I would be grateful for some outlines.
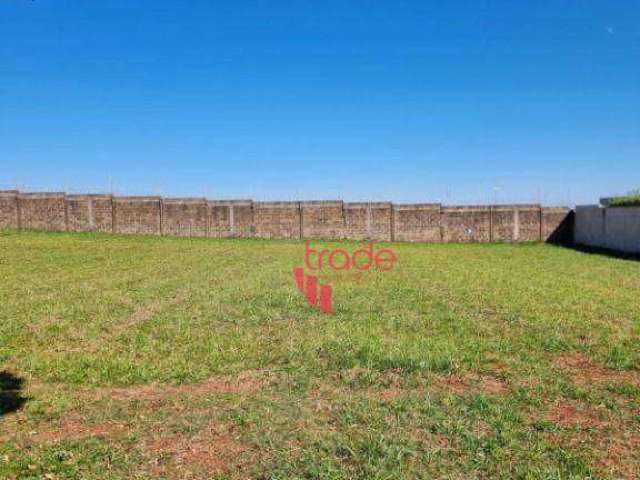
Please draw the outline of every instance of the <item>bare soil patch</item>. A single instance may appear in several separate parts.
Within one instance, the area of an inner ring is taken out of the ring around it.
[[[590,464],[599,477],[634,480],[640,477],[640,435],[627,432],[619,428],[612,428],[599,431],[597,435],[592,435],[586,431],[573,432],[569,434],[562,432],[556,432],[548,434],[548,440],[554,445],[578,451],[589,452]]]
[[[604,454],[603,458],[596,462],[596,468],[604,474],[615,478],[636,479],[640,477],[640,435],[636,434],[629,435],[617,436],[613,438],[605,438],[600,441],[598,445]]]
[[[105,391],[108,395],[116,399],[133,399],[145,401],[160,401],[171,397],[189,395],[206,396],[212,394],[225,394],[248,393],[256,392],[262,387],[264,383],[259,377],[260,372],[252,371],[246,371],[234,376],[226,376],[212,377],[200,383],[171,386],[159,384],[154,384],[121,388],[115,388]]]
[[[578,426],[584,428],[602,428],[611,425],[608,421],[603,420],[596,410],[586,404],[570,400],[561,400],[552,407],[547,416],[548,420],[562,427],[574,427]]]
[[[188,475],[192,478],[210,478],[211,476],[222,475],[235,471],[242,471],[252,464],[255,453],[253,445],[242,442],[231,433],[218,431],[211,428],[191,438],[173,434],[154,438],[144,443],[141,447],[145,456],[149,457],[153,475],[169,479]]]
[[[173,293],[169,298],[162,301],[158,300],[155,300],[149,303],[140,305],[135,305],[133,312],[113,329],[112,335],[118,335],[137,325],[141,324],[149,320],[155,315],[159,313],[164,308],[181,304],[187,299],[189,293],[185,290],[180,290]]]
[[[577,385],[582,386],[597,383],[628,383],[636,386],[640,386],[640,372],[634,370],[624,371],[614,370],[607,368],[592,361],[589,357],[582,353],[560,356],[555,360],[554,365],[568,374]]]
[[[29,435],[28,439],[28,443],[38,444],[45,443],[53,443],[62,441],[77,440],[94,437],[105,437],[125,432],[127,431],[127,426],[123,424],[108,422],[93,425],[87,424],[80,419],[76,418],[62,419],[57,425],[47,425],[46,429],[43,429]]]
[[[457,395],[477,394],[504,395],[510,391],[510,386],[507,381],[490,375],[466,374],[464,375],[451,375],[443,377],[441,376],[436,377],[433,384],[437,389],[449,391]]]

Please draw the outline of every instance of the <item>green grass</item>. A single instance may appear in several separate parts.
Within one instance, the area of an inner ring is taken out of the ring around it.
[[[334,282],[335,314],[326,316],[308,306],[293,285],[292,268],[303,264],[303,242],[7,232],[0,235],[0,370],[25,380],[21,392],[0,384],[0,478],[238,478],[291,479],[507,478],[635,478],[640,476],[640,263],[538,244],[431,245],[391,244],[399,259],[393,272],[369,271],[357,282]],[[27,399],[22,409],[10,412],[11,395]],[[355,251],[359,243],[313,242]]]
[[[627,195],[621,196],[613,197],[609,199],[609,204],[612,206],[640,206],[640,189],[630,191]]]

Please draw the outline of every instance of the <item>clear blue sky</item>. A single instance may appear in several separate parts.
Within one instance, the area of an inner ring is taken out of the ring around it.
[[[75,192],[113,190],[117,193],[207,196],[211,198],[388,200],[463,203],[495,201],[540,201],[546,204],[587,203],[601,196],[640,187],[640,1],[356,1],[74,0],[0,0],[0,188],[51,189]]]

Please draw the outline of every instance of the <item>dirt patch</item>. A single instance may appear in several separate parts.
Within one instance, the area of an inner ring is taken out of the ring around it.
[[[510,391],[510,386],[507,381],[499,378],[488,375],[466,374],[464,375],[451,375],[443,377],[436,377],[432,385],[441,390],[445,390],[458,395],[477,394],[504,395]]]
[[[636,371],[621,371],[609,369],[592,361],[589,357],[582,353],[577,354],[561,356],[555,360],[554,365],[568,374],[572,379],[576,385],[582,386],[597,383],[628,383],[636,386],[640,386],[640,372]]]
[[[635,479],[640,478],[640,435],[626,432],[621,428],[612,428],[599,431],[596,436],[586,431],[571,432],[569,435],[565,432],[548,433],[547,438],[552,445],[582,453],[584,455],[588,453],[591,465],[598,478]]]
[[[438,377],[432,384],[438,388],[444,389],[456,394],[460,395],[470,393],[470,383],[463,377],[455,375],[451,375],[444,377]]]
[[[159,384],[155,384],[122,388],[109,389],[106,394],[117,399],[133,399],[145,401],[160,401],[171,397],[182,396],[205,396],[213,394],[227,394],[250,393],[258,391],[263,385],[263,381],[259,377],[260,372],[250,371],[245,371],[236,376],[228,376],[212,377],[200,383],[175,386],[170,386]]]
[[[336,378],[342,378],[343,381],[350,382],[356,381],[360,377],[366,375],[370,372],[368,369],[360,367],[353,367],[353,368],[339,372],[335,374]]]
[[[519,380],[518,383],[519,386],[526,389],[535,389],[541,386],[541,381],[539,378],[530,376],[531,377],[524,378]]]
[[[142,445],[143,453],[151,459],[152,471],[155,476],[166,476],[173,477],[172,473],[181,472],[177,475],[181,478],[186,474],[202,474],[209,478],[213,476],[226,474],[232,471],[241,471],[246,469],[248,465],[252,464],[252,456],[253,446],[242,442],[228,432],[220,432],[210,429],[191,438],[175,435],[169,435],[151,440]]]
[[[77,440],[94,437],[105,437],[128,431],[126,425],[109,422],[91,425],[86,424],[79,419],[71,418],[73,419],[64,419],[60,421],[56,429],[49,426],[44,430],[30,434],[27,442],[36,444],[47,443],[53,443],[61,441]]]
[[[601,419],[601,417],[596,410],[585,404],[574,401],[570,401],[562,400],[557,403],[549,412],[546,419],[562,427],[602,428],[609,426],[610,423]]]
[[[134,310],[130,315],[115,325],[111,332],[111,336],[117,336],[136,326],[148,321],[157,314],[164,308],[181,304],[188,298],[188,290],[181,290],[176,292],[167,299],[163,301],[155,300],[149,303],[141,305],[135,305]]]
[[[380,392],[380,398],[381,398],[383,402],[390,402],[399,397],[404,393],[400,390],[392,388],[388,389],[385,389]]]
[[[484,437],[493,433],[493,429],[490,424],[482,420],[478,420],[473,424],[473,428],[472,430],[475,435],[479,437]]]
[[[600,439],[599,446],[604,455],[596,464],[596,469],[602,472],[603,476],[610,476],[615,478],[636,479],[640,477],[640,435],[634,434],[621,437]]]
[[[478,384],[482,392],[490,394],[498,395],[507,393],[509,390],[509,384],[505,380],[490,376],[480,376]]]

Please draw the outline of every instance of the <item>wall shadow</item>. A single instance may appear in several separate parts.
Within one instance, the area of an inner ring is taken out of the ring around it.
[[[563,246],[572,246],[574,238],[575,218],[575,211],[570,211],[561,222],[549,236],[546,241],[546,243]]]
[[[0,417],[18,410],[24,406],[28,398],[23,396],[22,393],[24,386],[24,379],[17,376],[7,371],[0,371]]]
[[[578,251],[582,253],[604,256],[611,258],[626,260],[640,261],[640,253],[636,253],[624,252],[608,249],[600,247],[594,247],[576,244],[569,245],[564,246],[573,250]]]
[[[604,256],[617,259],[627,260],[640,261],[640,253],[623,252],[600,247],[587,246],[574,243],[575,219],[575,211],[571,211],[557,227],[547,240],[548,243],[560,246],[583,253]]]

